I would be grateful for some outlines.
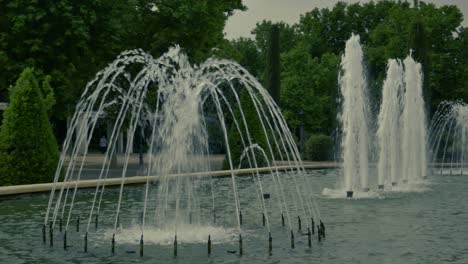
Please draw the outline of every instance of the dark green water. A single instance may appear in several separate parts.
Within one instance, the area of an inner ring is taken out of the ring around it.
[[[272,199],[267,200],[270,211],[271,230],[273,237],[273,256],[268,255],[267,229],[261,226],[261,219],[251,179],[243,177],[239,182],[241,205],[243,211],[244,255],[230,254],[227,250],[237,250],[237,242],[235,238],[232,196],[229,178],[217,179],[215,185],[217,190],[216,197],[219,214],[217,223],[224,236],[221,242],[214,235],[212,255],[207,257],[206,242],[202,242],[205,234],[196,236],[202,227],[194,226],[183,231],[196,242],[179,244],[178,257],[174,260],[171,242],[156,244],[149,242],[160,238],[148,238],[143,259],[138,256],[138,232],[117,234],[116,255],[111,254],[109,236],[112,232],[113,215],[117,190],[110,190],[104,204],[98,232],[90,229],[88,253],[83,253],[82,237],[86,224],[86,213],[93,190],[83,190],[78,193],[76,211],[72,216],[68,234],[68,251],[63,250],[62,234],[55,230],[54,248],[42,243],[41,228],[49,194],[26,195],[0,201],[0,263],[187,263],[381,263],[468,263],[468,176],[432,176],[424,191],[412,192],[384,192],[372,198],[350,200],[331,198],[321,195],[317,197],[322,216],[326,225],[326,239],[320,243],[314,238],[311,250],[307,246],[306,236],[300,236],[296,229],[296,249],[290,249],[289,228],[283,228],[274,203],[275,193],[266,185],[266,190],[272,194]],[[123,227],[134,226],[141,207],[142,187],[131,187],[125,190],[121,221]],[[334,170],[308,172],[315,185],[314,193],[321,193],[322,188],[334,188],[338,171]],[[75,231],[75,219],[79,213],[81,217],[80,234]],[[157,232],[147,236],[159,236]],[[184,233],[178,235],[183,238]]]

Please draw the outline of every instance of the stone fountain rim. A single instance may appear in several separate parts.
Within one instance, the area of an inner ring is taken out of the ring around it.
[[[161,176],[132,176],[130,177],[125,177],[102,179],[82,180],[66,182],[48,183],[43,183],[22,185],[2,186],[0,188],[0,197],[3,196],[25,194],[32,193],[47,192],[51,190],[55,187],[58,190],[64,186],[74,188],[76,184],[77,188],[92,188],[98,185],[113,186],[121,185],[123,180],[125,185],[145,184],[148,181],[152,182],[160,180]],[[325,163],[323,164],[308,164],[300,166],[279,166],[243,169],[231,170],[226,170],[203,172],[176,174],[169,175],[172,177],[222,177],[231,176],[232,173],[237,176],[255,173],[265,173],[279,171],[295,170],[299,167],[307,170],[318,169],[324,169],[339,168],[339,163]]]

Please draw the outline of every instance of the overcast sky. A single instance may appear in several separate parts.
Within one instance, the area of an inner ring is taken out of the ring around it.
[[[264,19],[276,22],[281,21],[291,24],[298,22],[301,14],[311,10],[316,7],[332,7],[339,0],[243,0],[244,6],[245,4],[249,10],[242,12],[237,12],[231,17],[229,19],[225,28],[225,32],[228,39],[243,37],[251,37],[250,33],[257,23]],[[463,25],[468,26],[467,20],[468,14],[468,0],[426,0],[424,1],[434,3],[439,6],[442,5],[457,5],[463,13],[465,18]],[[369,2],[369,0],[341,0],[347,2]]]

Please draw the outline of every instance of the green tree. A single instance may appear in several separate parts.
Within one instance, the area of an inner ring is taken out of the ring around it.
[[[282,103],[282,111],[291,129],[296,130],[302,125],[304,125],[305,131],[311,133],[330,133],[335,124],[337,106],[335,102],[337,87],[337,75],[339,60],[337,56],[331,53],[324,54],[321,58],[312,58],[304,46],[300,46],[282,55],[282,61],[283,69],[281,73],[282,85],[281,93]]]
[[[256,24],[256,27],[251,31],[255,36],[255,41],[259,50],[263,55],[265,60],[266,59],[270,45],[272,28],[273,26],[278,27],[281,46],[280,47],[280,52],[286,52],[293,48],[297,43],[297,36],[295,26],[292,26],[283,22],[274,23],[270,21],[264,20],[261,22]]]
[[[297,42],[297,36],[295,27],[282,22],[277,23],[273,23],[270,21],[263,20],[262,22],[258,23],[255,28],[252,32],[255,36],[255,41],[261,62],[259,70],[261,73],[258,79],[259,79],[261,83],[265,83],[268,75],[268,71],[267,67],[269,58],[269,51],[271,47],[271,34],[273,26],[277,27],[279,31],[279,43],[282,43],[279,47],[280,54],[288,51],[296,46]]]
[[[26,68],[20,76],[15,85],[11,90],[10,103],[4,114],[4,119],[0,131],[0,185],[6,185],[27,184],[52,181],[58,160],[59,156],[58,148],[47,115],[47,103],[43,97],[41,90],[34,76],[32,69]]]
[[[220,58],[229,59],[236,61],[242,66],[246,68],[251,74],[259,79],[263,72],[264,67],[265,63],[255,41],[251,39],[247,38],[239,38],[231,41],[225,40],[222,43],[219,48],[213,49],[212,54],[213,55]]]
[[[0,2],[0,96],[7,96],[7,88],[14,83],[15,79],[25,67],[34,67],[39,76],[51,75],[50,83],[57,100],[51,112],[53,120],[65,120],[74,111],[76,103],[87,82],[122,51],[128,49],[141,48],[155,56],[161,56],[171,45],[180,44],[196,62],[203,60],[223,39],[223,28],[228,17],[236,10],[244,8],[240,0],[116,0],[82,1],[68,0],[46,1],[12,0]]]
[[[44,79],[42,83],[41,91],[44,98],[44,104],[46,111],[48,114],[50,116],[52,112],[51,111],[56,102],[53,89],[52,88],[50,84],[51,77],[47,75]]]
[[[51,75],[50,81],[58,102],[54,105],[53,114],[56,118],[63,119],[73,111],[75,102],[89,79],[121,50],[128,48],[127,31],[131,31],[131,18],[135,12],[134,1],[117,0],[89,1],[84,2],[70,0],[44,1],[11,0],[13,1],[0,1],[0,66],[0,89],[4,89],[14,83],[15,79],[25,67],[34,67],[40,75]]]
[[[138,46],[148,51],[157,56],[167,51],[168,47],[179,44],[195,62],[199,62],[205,59],[211,53],[211,49],[221,44],[224,38],[223,30],[228,17],[232,15],[235,10],[244,10],[241,0],[201,0],[197,1],[189,0],[140,0],[139,5],[138,26],[135,30],[138,34]]]

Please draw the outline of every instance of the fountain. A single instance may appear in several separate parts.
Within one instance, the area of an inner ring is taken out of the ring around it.
[[[382,102],[378,118],[378,124],[377,137],[379,145],[379,158],[377,166],[378,170],[378,189],[383,191],[386,179],[390,179],[394,187],[397,182],[397,178],[400,174],[399,166],[400,164],[400,118],[402,105],[401,98],[404,86],[403,79],[403,67],[399,60],[389,59],[387,66],[387,77],[383,85]]]
[[[342,110],[339,117],[342,127],[342,140],[341,144],[342,148],[343,167],[344,175],[344,188],[348,197],[352,197],[355,189],[359,189],[365,191],[369,191],[368,178],[368,172],[369,160],[368,156],[369,140],[367,85],[364,72],[363,61],[363,52],[360,43],[360,37],[354,34],[346,43],[345,53],[342,58],[341,66],[342,70],[339,77],[340,88],[342,99]]]
[[[66,235],[74,215],[82,216],[83,223],[82,233],[87,253],[92,230],[106,228],[108,242],[114,254],[123,232],[128,231],[139,245],[141,257],[147,241],[164,244],[172,239],[174,258],[178,253],[178,244],[194,242],[187,238],[187,233],[195,233],[197,238],[201,237],[208,238],[208,254],[212,254],[211,245],[216,242],[216,235],[227,228],[238,240],[240,255],[244,254],[242,218],[244,208],[238,185],[240,164],[234,164],[228,137],[230,129],[237,130],[243,151],[240,163],[247,161],[254,182],[258,208],[262,215],[270,254],[272,249],[271,217],[281,218],[294,240],[293,219],[317,219],[322,224],[318,208],[311,191],[312,184],[306,175],[298,150],[279,108],[258,81],[237,63],[227,60],[209,59],[200,65],[191,65],[186,56],[177,45],[157,59],[139,49],[123,52],[91,81],[87,85],[76,108],[64,143],[45,215],[43,231],[45,240],[46,226],[50,229],[52,242],[52,233],[58,222],[64,225],[64,245],[66,245]],[[77,210],[78,184],[82,176],[91,141],[96,129],[104,121],[108,124],[109,142],[93,194],[82,198]],[[229,171],[223,175],[229,175],[232,189],[223,191],[222,200],[230,201],[231,208],[221,207],[215,197],[216,189],[213,178],[209,172],[211,155],[209,144],[208,119],[216,120],[217,131],[221,131]],[[125,181],[129,179],[128,170],[134,140],[141,140],[146,146],[146,168],[142,170],[144,182],[140,199],[141,208],[132,208],[134,223],[129,225],[122,222],[121,217],[129,218],[125,205],[125,194],[130,187],[126,188]],[[123,163],[118,190],[113,203],[103,203],[110,169],[116,158],[118,145],[124,145]],[[239,91],[245,93],[253,106],[266,142],[260,147],[251,135]],[[259,159],[267,160],[267,175],[259,175]],[[230,213],[231,217],[221,223],[218,215]],[[113,219],[110,225],[104,226],[101,219]],[[127,132],[127,141],[123,144],[121,137],[122,132]],[[287,165],[284,173],[280,173],[278,165]],[[272,187],[266,192],[265,181],[270,181]],[[307,220],[304,227],[315,229]],[[271,195],[274,202],[265,202]],[[154,237],[165,237],[162,242]]]
[[[397,187],[400,180],[404,184],[417,182],[426,177],[427,163],[427,145],[425,108],[422,91],[423,78],[420,64],[414,61],[410,54],[404,61],[402,66],[400,61],[392,59],[388,61],[387,73],[387,77],[384,83],[381,107],[378,120],[378,125],[377,136],[379,144],[378,176],[378,189],[383,190],[386,183],[390,183],[393,188]]]
[[[439,106],[431,121],[430,132],[430,147],[432,156],[431,161],[434,165],[440,167],[439,174],[451,174],[462,175],[466,173],[464,169],[468,161],[468,106],[466,103],[459,101],[454,102],[444,101]],[[446,169],[444,173],[444,168]]]
[[[423,96],[423,77],[421,64],[414,61],[410,54],[404,61],[405,75],[404,74],[405,90],[403,104],[403,110],[401,118],[401,143],[402,171],[403,183],[419,181],[427,176],[427,150],[426,119],[425,106]]]
[[[413,184],[426,177],[427,166],[426,121],[425,108],[422,91],[423,76],[420,64],[409,55],[403,62],[393,59],[388,60],[387,77],[383,84],[382,101],[378,117],[376,137],[378,144],[379,157],[377,163],[377,189],[384,190],[385,183],[391,183],[391,187],[396,187],[400,181]],[[356,191],[369,192],[369,176],[370,164],[369,157],[372,126],[372,119],[368,109],[369,105],[363,58],[363,52],[358,35],[353,35],[346,43],[345,53],[342,58],[341,66],[342,70],[339,76],[341,96],[341,112],[339,116],[343,135],[341,140],[344,182],[339,188],[344,189],[348,198],[354,197]]]

